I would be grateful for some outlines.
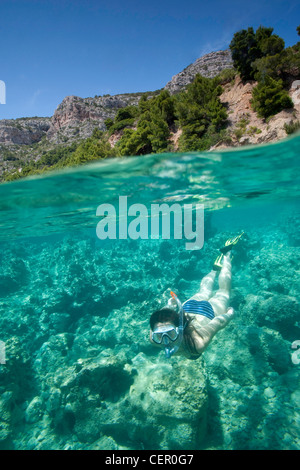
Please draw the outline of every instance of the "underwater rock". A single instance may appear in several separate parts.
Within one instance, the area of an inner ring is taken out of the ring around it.
[[[259,325],[265,325],[279,331],[284,336],[288,336],[295,333],[293,331],[295,324],[300,319],[300,308],[299,303],[296,298],[287,296],[287,295],[274,294],[262,302],[257,310],[257,315],[256,320]]]
[[[288,231],[289,243],[292,247],[300,247],[300,217],[298,213],[294,212],[292,216],[287,216],[283,223],[288,227]]]
[[[241,314],[246,321],[259,326],[266,327],[279,331],[284,338],[291,340],[295,337],[296,331],[300,332],[297,324],[300,313],[300,306],[298,300],[294,297],[286,295],[273,293],[264,291],[262,294],[258,295],[249,294],[246,298],[246,302],[242,309]]]
[[[263,327],[261,334],[260,341],[265,360],[269,364],[271,368],[279,374],[285,373],[291,366],[291,361],[290,356],[289,345],[282,337],[279,332],[269,329]]]
[[[219,233],[205,243],[204,249],[192,254],[166,241],[154,245],[141,243],[138,248],[121,243],[93,249],[91,243],[74,239],[28,246],[24,251],[24,265],[15,266],[14,290],[1,298],[0,339],[6,342],[7,363],[0,366],[0,437],[2,446],[29,449],[199,449],[214,446],[218,448],[300,448],[295,436],[299,418],[298,410],[299,367],[291,362],[291,341],[298,339],[299,298],[298,265],[298,247],[277,247],[278,231],[273,232],[263,247],[260,236],[252,232],[246,254],[238,244],[233,263],[233,291],[231,302],[236,311],[235,319],[223,330],[218,333],[200,360],[191,361],[175,356],[169,361],[149,343],[149,318],[152,312],[165,304],[173,288],[184,301],[196,292],[201,279],[211,268],[212,253],[216,253],[228,235]],[[13,271],[9,259],[21,259],[21,249],[6,251],[7,274]]]
[[[32,392],[34,385],[34,380],[31,368],[31,362],[28,353],[24,349],[22,343],[19,338],[13,336],[6,341],[5,346],[6,360],[5,364],[0,364],[0,392],[1,396],[0,401],[0,442],[10,438],[14,430],[14,426],[21,422],[24,416],[21,405]]]
[[[205,436],[207,417],[207,401],[206,378],[201,361],[183,361],[174,359],[174,363],[166,362],[163,358],[151,360],[141,352],[129,363],[122,359],[122,355],[102,354],[97,358],[78,360],[75,366],[67,368],[56,379],[56,385],[62,394],[57,402],[58,408],[50,412],[55,428],[61,432],[73,432],[81,442],[89,444],[106,438],[123,444],[129,448],[186,449],[196,448]],[[49,395],[45,394],[46,401],[49,402]]]
[[[53,313],[50,315],[49,322],[52,327],[53,327],[54,331],[58,333],[62,333],[66,331],[69,325],[70,321],[70,315],[66,313]]]
[[[180,359],[168,363],[163,357],[152,361],[141,353],[132,360],[132,367],[138,372],[134,379],[134,384],[130,387],[129,399],[128,403],[134,412],[135,417],[144,423],[144,435],[138,438],[146,445],[152,444],[151,448],[168,449],[189,449],[198,448],[205,435],[207,420],[207,403],[208,399],[206,377],[202,360],[192,361]],[[135,422],[136,430],[135,440],[139,435],[139,425]]]
[[[25,411],[25,419],[27,423],[34,423],[38,421],[42,415],[42,402],[39,397],[34,397],[32,401],[29,404]]]
[[[101,400],[116,402],[129,388],[132,382],[131,373],[124,367],[125,365],[123,361],[119,361],[117,357],[109,357],[93,361],[89,360],[77,361],[77,368],[80,368],[76,375],[75,385],[83,388],[87,387],[91,393],[97,394]]]
[[[11,294],[15,292],[27,284],[29,279],[29,272],[27,267],[23,259],[17,256],[12,256],[7,253],[1,257],[1,264],[0,287],[0,296],[4,297]]]
[[[300,409],[300,390],[297,390],[291,394],[291,399],[294,405],[299,409]]]
[[[36,375],[42,379],[42,389],[44,389],[55,382],[55,376],[59,376],[61,368],[63,369],[67,367],[66,362],[68,354],[70,350],[73,339],[73,335],[65,333],[61,333],[57,335],[50,336],[49,340],[42,344],[37,354],[33,365]]]
[[[66,368],[60,372],[55,381],[60,392],[57,396],[61,394],[61,402],[57,401],[58,409],[52,410],[53,423],[58,430],[65,432],[74,432],[82,442],[92,442],[100,438],[103,434],[103,426],[108,422],[112,422],[115,418],[115,414],[118,413],[119,402],[129,389],[133,382],[132,375],[134,374],[126,369],[124,361],[115,356],[102,357],[95,359],[86,359],[78,360],[73,367]],[[109,408],[106,402],[110,403]]]
[[[0,443],[6,440],[10,435],[12,431],[11,424],[12,419],[11,412],[12,397],[12,393],[7,392],[2,394],[2,396],[0,400]]]
[[[46,407],[47,411],[51,414],[55,413],[56,411],[60,409],[62,394],[59,388],[53,387],[51,387],[49,391],[45,395],[44,393],[44,398],[47,397],[46,403]]]
[[[237,332],[238,339],[240,343],[239,348],[239,352],[238,359],[233,357],[232,362],[233,363],[240,360],[246,354],[244,364],[252,364],[252,369],[243,369],[243,372],[240,378],[248,376],[250,381],[256,380],[259,381],[265,375],[267,371],[274,371],[281,374],[289,370],[291,363],[289,345],[282,337],[278,331],[265,327],[260,327],[252,325],[248,326],[243,325],[243,327],[240,327]]]
[[[22,342],[17,336],[11,336],[5,343],[6,360],[5,364],[1,366],[2,377],[0,391],[3,387],[7,391],[12,392],[14,398],[17,400],[25,399],[27,394],[30,392],[34,384],[31,360],[27,350],[25,350]]]
[[[276,242],[272,242],[275,244],[260,250],[259,254],[254,255],[248,264],[256,284],[257,291],[262,293],[265,291],[269,292],[269,295],[284,294],[294,297],[297,296],[299,283],[297,270],[300,260],[300,253],[299,249],[281,245]],[[280,232],[278,236],[280,239]]]
[[[300,381],[300,371],[299,367],[297,370],[296,368],[286,372],[286,373],[282,375],[282,386],[287,388],[289,392],[293,392],[297,390],[298,390]]]
[[[266,387],[264,391],[264,396],[269,399],[271,399],[275,397],[276,395],[275,391],[270,387]]]

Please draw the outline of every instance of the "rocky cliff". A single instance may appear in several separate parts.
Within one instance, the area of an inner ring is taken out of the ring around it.
[[[228,117],[227,124],[227,132],[231,139],[230,143],[226,144],[223,142],[215,147],[222,148],[244,145],[250,145],[274,142],[287,137],[285,125],[300,120],[300,80],[296,80],[292,82],[289,90],[289,94],[294,104],[294,108],[285,110],[266,120],[258,117],[251,105],[252,93],[253,88],[258,84],[255,81],[243,83],[238,75],[234,81],[225,85],[224,90],[220,98],[227,108]]]
[[[50,126],[46,136],[51,142],[59,143],[63,140],[77,138],[81,139],[89,137],[95,128],[102,130],[106,129],[104,121],[109,118],[114,118],[118,110],[129,105],[137,105],[142,93],[135,94],[123,94],[112,96],[96,96],[93,98],[82,98],[75,96],[67,96],[57,108],[51,120]]]
[[[22,118],[14,120],[8,119],[0,120],[0,144],[8,145],[10,144],[29,145],[40,141],[42,137],[46,135],[50,128],[51,124],[51,118]]]
[[[59,105],[51,118],[22,118],[13,120],[5,119],[0,121],[0,173],[21,167],[29,161],[38,160],[44,152],[54,148],[58,145],[69,145],[73,142],[81,140],[90,136],[95,128],[105,130],[105,119],[114,118],[118,110],[129,105],[137,105],[143,93],[121,94],[113,96],[108,95],[85,98],[74,96],[67,96]],[[289,93],[294,103],[294,109],[287,111],[283,111],[267,121],[258,118],[251,105],[252,90],[256,82],[243,83],[237,75],[234,81],[223,85],[224,90],[221,99],[227,108],[228,118],[228,144],[221,143],[218,148],[275,141],[286,137],[285,124],[295,121],[300,120],[300,81],[296,80],[291,85]],[[209,53],[199,58],[170,80],[165,87],[172,95],[181,91],[192,82],[196,74],[211,78],[217,75],[225,69],[233,68],[233,64],[230,50]],[[175,149],[181,130],[177,129],[170,135]],[[111,139],[113,145],[121,135],[113,135]],[[152,96],[160,91],[147,93]]]
[[[108,95],[85,98],[74,96],[67,96],[59,105],[51,118],[28,118],[12,120],[0,120],[0,145],[9,146],[14,144],[21,145],[30,145],[38,142],[45,136],[49,142],[56,144],[68,142],[89,137],[95,128],[105,129],[104,121],[109,118],[114,118],[118,110],[129,105],[136,105],[143,93],[136,93],[132,94],[123,94],[112,96]],[[215,76],[225,68],[232,68],[232,61],[230,51],[226,50],[208,54],[198,59],[171,80],[165,87],[172,94],[177,92],[193,81],[196,74],[199,73],[207,77],[211,77]]]
[[[184,69],[183,71],[172,77],[171,81],[166,84],[165,88],[172,94],[178,93],[194,80],[197,73],[207,78],[212,78],[216,76],[225,69],[233,68],[233,63],[231,53],[229,49],[224,51],[213,52],[203,56],[199,58],[193,63]]]
[[[67,96],[59,105],[55,111],[53,116],[49,118],[32,118],[8,119],[0,120],[0,145],[10,146],[14,144],[21,145],[31,145],[40,141],[45,136],[50,142],[57,143],[63,143],[67,141],[88,138],[96,127],[104,131],[105,127],[104,121],[108,118],[113,118],[118,110],[129,105],[136,105],[142,93],[110,96],[96,96],[93,98],[82,98],[75,96]]]

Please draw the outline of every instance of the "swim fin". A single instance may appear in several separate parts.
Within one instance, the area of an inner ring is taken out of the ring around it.
[[[213,270],[216,271],[220,271],[222,269],[222,265],[223,255],[224,257],[223,253],[219,255],[216,259],[213,266]]]
[[[232,249],[233,246],[236,245],[244,233],[243,231],[241,234],[231,239],[228,239],[225,243],[224,247],[223,247],[220,249],[221,253],[225,254]]]

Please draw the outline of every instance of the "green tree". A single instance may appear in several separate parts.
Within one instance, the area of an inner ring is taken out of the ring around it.
[[[151,120],[149,131],[150,131],[148,138],[151,144],[151,151],[155,153],[161,153],[165,152],[168,148],[168,140],[170,132],[169,127],[167,121],[158,116],[154,115]]]
[[[264,81],[258,83],[258,85],[253,89],[252,98],[251,102],[254,110],[257,112],[260,117],[266,118],[276,114],[282,110],[293,107],[293,103],[287,92],[284,89],[282,80],[276,80],[269,76],[266,76]]]
[[[136,137],[136,131],[132,129],[126,128],[123,133],[121,139],[117,142],[116,147],[117,152],[118,156],[123,156],[136,155],[136,148],[137,148],[139,144]]]
[[[174,99],[167,90],[163,90],[158,96],[153,98],[150,102],[150,110],[152,115],[159,116],[170,125],[174,122],[175,116],[175,106]]]
[[[115,122],[118,122],[136,117],[138,113],[137,107],[133,106],[128,106],[118,110],[118,111],[115,118]]]
[[[218,79],[211,79],[203,77],[198,74],[195,78],[194,82],[187,87],[187,91],[177,96],[176,112],[180,127],[182,128],[182,134],[179,141],[181,151],[185,151],[204,150],[208,148],[209,144],[208,135],[213,134],[220,131],[226,122],[227,116],[226,110],[224,106],[220,101],[219,97],[222,92],[222,87],[218,85]]]
[[[259,46],[262,54],[264,56],[273,56],[277,54],[279,54],[283,51],[285,47],[285,43],[284,40],[277,35],[273,35],[268,38],[264,39],[259,42]]]
[[[262,56],[262,54],[259,48],[256,36],[252,27],[250,27],[246,30],[242,30],[234,34],[233,38],[229,46],[231,51],[233,60],[234,66],[240,74],[243,80],[249,80],[254,78],[254,74],[252,68],[252,64],[254,61]]]
[[[94,160],[115,156],[116,154],[115,150],[111,147],[108,141],[103,135],[100,140],[97,136],[96,138],[92,136],[92,137],[86,139],[79,144],[76,149],[66,160],[64,166],[78,165]]]
[[[127,127],[133,126],[139,114],[139,111],[137,107],[132,105],[119,109],[113,122],[110,118],[105,121],[106,126],[109,131],[110,135],[117,131],[121,130]]]
[[[103,138],[104,138],[104,132],[98,128],[95,128],[92,133],[92,138],[95,139],[99,139],[99,140]]]
[[[138,105],[139,113],[141,114],[149,110],[150,108],[150,100],[149,100],[147,95],[145,94],[143,95],[142,95],[139,101]]]
[[[104,122],[105,125],[108,130],[112,127],[114,122],[113,119],[109,118],[107,118]]]
[[[122,137],[117,145],[118,152],[122,155],[140,155],[150,153],[160,153],[168,150],[170,129],[169,126],[174,123],[175,115],[174,99],[167,90],[163,90],[159,95],[149,99],[144,94],[140,99],[138,107],[139,115],[136,125],[136,130],[130,129],[125,129]]]
[[[269,28],[261,26],[254,32],[252,27],[235,33],[233,39],[230,44],[234,65],[240,74],[243,80],[249,80],[254,79],[259,59],[270,56],[274,56],[282,53],[285,47],[284,40],[277,35],[273,35],[273,28]],[[256,68],[252,66],[256,63]]]
[[[273,32],[273,28],[272,27],[268,27],[258,26],[260,27],[256,30],[255,37],[255,38],[258,43],[262,43],[263,42],[271,37]]]
[[[277,79],[283,76],[285,68],[285,53],[280,53],[282,54],[277,54],[270,56],[260,58],[253,62],[254,78],[258,81],[263,81],[267,75],[275,79]]]

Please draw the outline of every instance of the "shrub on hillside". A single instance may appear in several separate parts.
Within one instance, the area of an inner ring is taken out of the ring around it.
[[[291,108],[293,107],[293,103],[286,90],[284,90],[282,80],[276,80],[269,76],[266,76],[264,81],[258,83],[258,85],[253,89],[251,102],[253,109],[257,112],[260,117],[266,118],[276,114],[284,109]]]

